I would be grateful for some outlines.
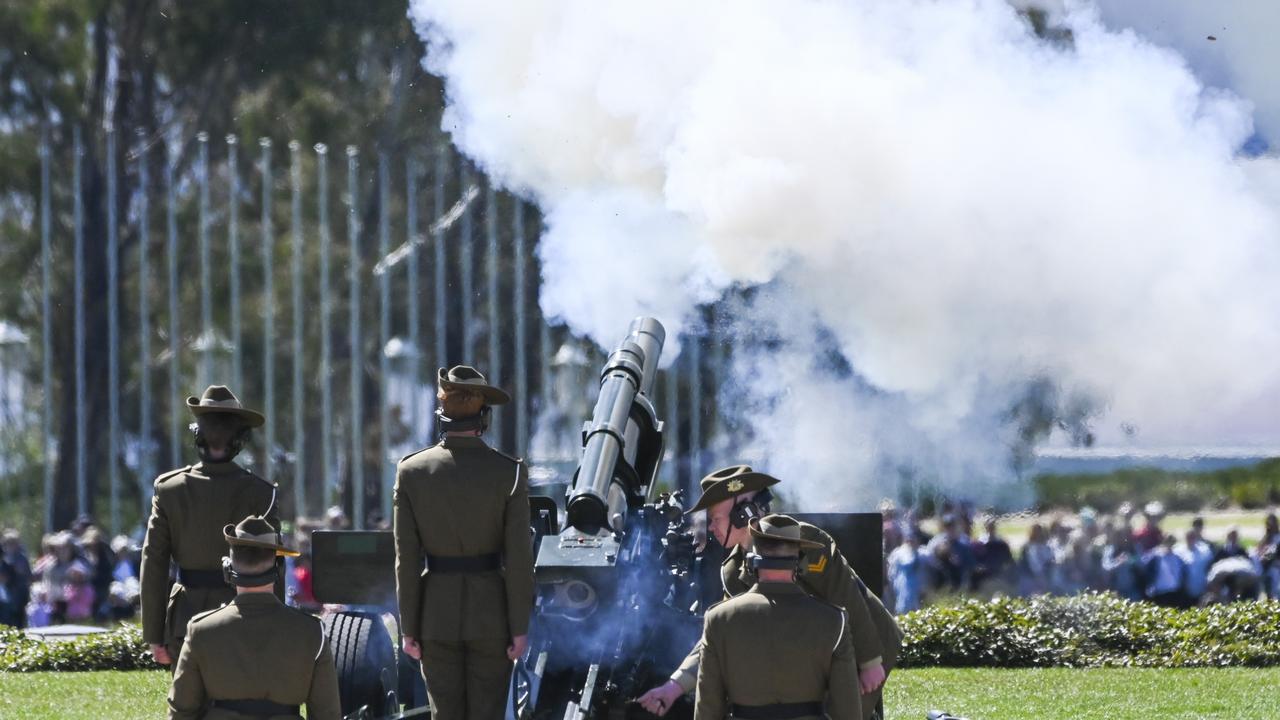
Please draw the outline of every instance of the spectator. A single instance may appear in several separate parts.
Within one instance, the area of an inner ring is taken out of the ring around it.
[[[1095,566],[1089,538],[1083,530],[1077,529],[1070,532],[1064,553],[1058,565],[1059,592],[1063,594],[1074,594],[1099,586],[1100,571]]]
[[[1239,543],[1239,527],[1233,526],[1228,529],[1225,542],[1215,551],[1214,558],[1214,562],[1216,563],[1228,558],[1235,557],[1248,558],[1248,551]]]
[[[1254,557],[1261,573],[1261,584],[1270,599],[1280,599],[1280,535],[1280,524],[1275,513],[1269,513],[1264,520],[1264,532],[1261,539],[1254,549]]]
[[[11,571],[8,564],[0,559],[0,626],[18,627],[19,621],[19,616],[25,612],[25,607],[16,604],[10,594],[11,576]]]
[[[1200,535],[1194,526],[1185,533],[1183,543],[1178,546],[1175,551],[1185,564],[1186,569],[1184,590],[1190,603],[1196,604],[1205,593],[1207,587],[1209,570],[1213,562],[1214,554],[1212,548]]]
[[[1122,524],[1112,528],[1108,542],[1104,548],[1101,560],[1101,568],[1104,574],[1107,587],[1120,596],[1134,602],[1144,598],[1145,576],[1144,568],[1134,546],[1130,531]]]
[[[327,529],[332,530],[347,530],[350,526],[344,511],[340,506],[331,506],[326,513],[326,521]]]
[[[944,531],[931,539],[926,548],[926,554],[936,574],[936,584],[939,588],[944,585],[955,591],[969,586],[973,565],[973,557],[969,538],[963,534],[961,520],[955,516],[947,516],[943,519]]]
[[[93,574],[91,567],[82,561],[76,559],[67,570],[66,577],[66,584],[62,591],[65,604],[65,620],[70,623],[83,623],[96,619],[96,596],[92,581]]]
[[[1175,540],[1171,535],[1164,538],[1159,546],[1146,559],[1146,573],[1148,580],[1146,595],[1147,599],[1156,604],[1165,607],[1186,607],[1188,603],[1184,592],[1186,569],[1185,562],[1173,551]]]
[[[1020,565],[1021,574],[1020,585],[1020,594],[1025,595],[1043,594],[1050,591],[1054,560],[1053,552],[1048,545],[1048,536],[1043,525],[1035,523],[1029,529],[1027,542],[1022,549]]]
[[[1247,556],[1231,555],[1217,561],[1212,565],[1208,574],[1206,591],[1200,600],[1201,605],[1235,602],[1242,600],[1254,600],[1258,599],[1260,576],[1256,566]]]
[[[130,579],[138,579],[140,563],[140,548],[125,535],[119,535],[112,540],[111,548],[116,560],[112,573],[113,582],[126,582]]]
[[[973,585],[975,590],[981,584],[988,582],[1003,582],[1007,580],[1007,574],[1013,566],[1014,561],[1011,549],[1008,543],[998,535],[996,517],[985,518],[983,535],[973,545],[973,553],[975,566],[973,576]]]
[[[904,543],[895,548],[889,555],[888,562],[890,584],[893,589],[895,613],[901,614],[918,609],[922,598],[923,576],[925,569],[925,561],[920,552],[917,539],[914,535],[908,534]]]
[[[100,529],[95,526],[89,526],[82,535],[82,547],[84,556],[90,568],[90,585],[92,589],[92,595],[96,602],[92,614],[94,619],[101,621],[105,620],[112,614],[109,601],[111,584],[114,580],[115,556]]]
[[[1164,535],[1159,525],[1165,514],[1164,506],[1158,501],[1151,501],[1143,509],[1143,526],[1134,532],[1135,545],[1140,552],[1145,554],[1154,550],[1164,542]]]
[[[30,601],[33,576],[32,567],[22,545],[20,536],[16,530],[4,530],[0,538],[0,563],[7,567],[8,581],[5,588],[10,603],[16,608],[13,625],[19,628],[26,627],[25,608]]]
[[[68,616],[68,601],[65,590],[69,587],[68,576],[73,567],[77,567],[87,581],[89,574],[89,567],[76,556],[76,550],[72,535],[64,531],[48,537],[46,544],[47,551],[36,564],[35,572],[40,578],[42,602],[50,606],[51,622],[55,624],[66,623]]]
[[[1207,538],[1204,533],[1205,519],[1201,516],[1197,515],[1193,517],[1191,524],[1191,529],[1196,532],[1197,536],[1208,545],[1211,551],[1216,553],[1217,547],[1215,543]]]

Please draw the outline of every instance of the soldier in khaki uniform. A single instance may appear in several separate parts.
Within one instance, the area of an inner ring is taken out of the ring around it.
[[[505,392],[488,384],[482,374],[467,365],[438,370],[438,420],[443,436],[441,443],[403,458],[398,467],[394,495],[394,528],[398,603],[406,654],[420,659],[434,718],[441,720],[497,720],[504,715],[513,660],[525,653],[534,588],[527,471],[522,461],[488,447],[480,436],[487,426],[490,407],[511,400]]]
[[[886,676],[895,664],[901,645],[902,635],[893,616],[857,576],[827,533],[807,523],[800,523],[802,537],[823,547],[805,549],[798,585],[810,594],[827,602],[844,608],[848,617],[858,670],[858,680],[862,693],[861,703],[864,720],[874,717]],[[742,464],[713,472],[701,481],[703,495],[690,513],[707,509],[709,530],[729,552],[720,569],[726,597],[733,597],[747,591],[753,583],[745,560],[752,543],[748,527],[749,519],[764,515],[772,498],[768,488],[778,483],[777,479]],[[648,692],[640,698],[640,704],[654,714],[663,715],[681,695],[694,690],[700,653],[699,646],[693,650],[667,683]]]
[[[195,442],[201,462],[163,474],[155,480],[153,500],[142,556],[140,585],[143,635],[158,663],[169,665],[179,656],[188,619],[201,612],[215,608],[231,600],[235,592],[223,581],[220,565],[225,545],[221,532],[224,526],[250,515],[264,515],[278,529],[280,525],[275,504],[276,486],[238,466],[233,460],[247,438],[250,429],[263,424],[263,414],[243,408],[234,394],[224,386],[209,386],[200,398],[190,397],[186,402],[195,417]],[[170,561],[177,562],[177,582],[170,584]],[[283,582],[276,584],[282,598]]]
[[[196,615],[191,619],[169,693],[169,719],[214,720],[301,720],[301,706],[305,704],[308,720],[339,720],[341,713],[336,668],[320,621],[307,613],[284,605],[273,592],[278,575],[278,556],[296,556],[300,553],[283,546],[277,529],[263,517],[248,517],[235,526],[227,525],[222,532],[231,550],[223,565],[227,583],[235,587],[235,598],[223,607]]]
[[[756,581],[750,589],[713,607],[706,613],[700,664],[697,674],[695,720],[722,720],[728,716],[742,720],[796,720],[828,717],[832,720],[859,720],[862,716],[853,646],[843,609],[813,597],[794,581],[801,559],[801,550],[823,551],[823,544],[802,538],[800,523],[785,515],[770,515],[749,521],[754,550],[748,559]]]

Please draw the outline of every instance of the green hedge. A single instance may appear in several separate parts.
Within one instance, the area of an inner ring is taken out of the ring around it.
[[[1249,467],[1238,467],[1206,472],[1176,472],[1150,468],[1131,468],[1104,474],[1042,474],[1033,479],[1037,502],[1042,508],[1091,506],[1106,512],[1114,511],[1124,501],[1142,503],[1158,499],[1171,511],[1195,512],[1208,508],[1233,506],[1249,509],[1258,509],[1280,502],[1280,458],[1273,458]]]
[[[900,620],[905,639],[900,665],[907,667],[946,666],[969,667],[1185,667],[1280,666],[1280,602],[1245,602],[1183,611],[1130,602],[1110,594],[1088,594],[1066,598],[972,600],[948,607],[931,607],[905,615]]]
[[[0,671],[32,672],[37,671],[76,671],[153,669],[160,667],[154,663],[148,647],[142,640],[140,628],[130,625],[107,632],[88,635],[65,641],[41,641],[29,638],[23,632],[0,627]]]
[[[950,666],[955,667],[1179,667],[1280,666],[1280,601],[1247,602],[1181,611],[1126,601],[1111,594],[1089,594],[1066,598],[967,600],[951,606],[935,606],[905,615],[900,620],[906,638],[899,664],[904,667]],[[0,630],[0,671],[66,671],[155,669],[155,665],[136,625],[68,641],[39,642],[13,630]]]

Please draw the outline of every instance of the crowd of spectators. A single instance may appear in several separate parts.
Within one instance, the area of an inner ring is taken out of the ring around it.
[[[140,549],[128,538],[122,535],[110,541],[90,519],[80,518],[70,530],[45,535],[34,561],[15,530],[6,529],[0,535],[0,624],[16,627],[40,627],[68,623],[104,623],[132,618],[138,609]]]
[[[975,535],[972,508],[947,503],[938,519],[939,533],[928,533],[915,513],[888,506],[882,508],[887,603],[899,614],[919,608],[930,595],[1069,595],[1085,591],[1110,591],[1128,599],[1172,607],[1184,607],[1267,597],[1280,600],[1280,529],[1274,512],[1265,517],[1262,538],[1249,550],[1241,544],[1239,528],[1231,527],[1219,543],[1205,537],[1203,519],[1197,516],[1184,533],[1166,532],[1161,526],[1165,513],[1159,502],[1151,502],[1139,513],[1126,503],[1113,515],[1099,515],[1090,508],[1030,525],[1024,542],[1016,550],[1000,533],[996,517],[983,518],[981,532]]]

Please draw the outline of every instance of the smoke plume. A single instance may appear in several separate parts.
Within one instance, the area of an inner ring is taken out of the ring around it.
[[[733,295],[731,383],[722,404],[749,433],[740,453],[783,476],[807,507],[868,508],[904,477],[927,477],[983,499],[1016,473],[1030,443],[1124,442],[1133,432],[1145,443],[1260,443],[1280,429],[1274,401],[1280,384],[1280,292],[1277,288],[1280,163],[1269,157],[1246,159],[1240,149],[1255,133],[1248,89],[1207,86],[1180,55],[1117,22],[1110,28],[1094,4],[1067,2],[1049,14],[1053,32],[1036,33],[1026,14],[1003,0],[923,0],[672,2],[414,0],[410,11],[428,46],[427,66],[447,80],[446,129],[497,181],[537,201],[545,212],[543,308],[608,347],[636,314],[656,314],[674,332],[702,302]]]

